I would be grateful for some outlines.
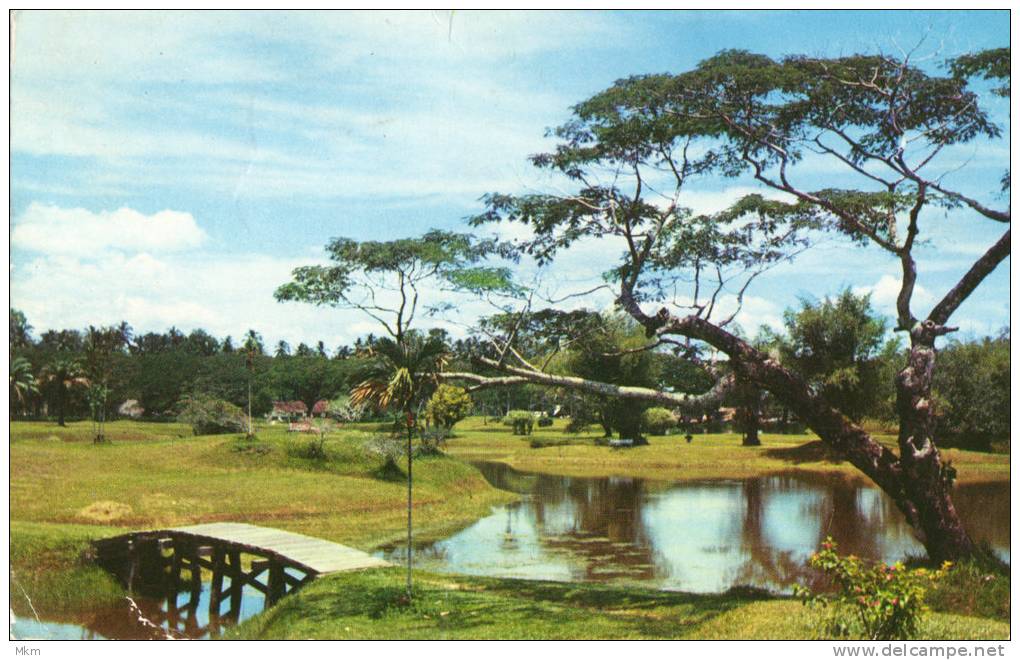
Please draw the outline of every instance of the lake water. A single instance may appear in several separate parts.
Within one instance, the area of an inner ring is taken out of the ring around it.
[[[495,509],[492,514],[445,539],[415,548],[416,567],[467,574],[553,580],[640,583],[658,588],[696,592],[720,592],[739,584],[784,591],[797,582],[810,583],[815,577],[805,563],[826,536],[833,536],[842,552],[888,561],[924,554],[894,504],[877,489],[850,483],[843,478],[796,474],[742,480],[667,482],[630,478],[578,478],[520,472],[501,464],[477,464],[493,485],[525,495],[522,501]],[[1002,558],[1009,561],[1009,484],[958,486],[953,499],[974,539],[988,541]],[[391,547],[379,554],[394,562],[407,561],[403,547]]]

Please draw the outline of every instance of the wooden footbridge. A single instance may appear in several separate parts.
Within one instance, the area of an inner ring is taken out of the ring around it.
[[[285,595],[321,575],[391,565],[385,561],[353,548],[305,535],[247,524],[225,522],[134,532],[93,542],[99,564],[119,575],[129,588],[171,595],[176,610],[177,592],[186,590],[191,592],[190,601],[181,608],[195,613],[201,591],[201,569],[207,569],[212,575],[209,609],[211,618],[227,617],[236,618],[240,612],[242,589],[247,585],[265,594],[268,607]],[[230,602],[228,612],[222,613],[222,601]],[[189,575],[186,581],[181,578],[184,571]],[[224,577],[229,581],[225,590]]]

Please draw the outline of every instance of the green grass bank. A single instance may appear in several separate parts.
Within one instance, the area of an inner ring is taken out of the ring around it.
[[[245,639],[815,639],[819,613],[791,599],[736,592],[716,595],[699,595],[584,584],[471,577],[420,572],[415,574],[416,593],[411,605],[401,604],[405,575],[400,569],[392,568],[329,576],[280,602],[278,606],[243,623],[228,632],[228,638]],[[925,618],[919,637],[923,639],[1008,639],[1010,626],[1005,622],[934,612]]]
[[[520,470],[581,477],[622,476],[669,480],[746,478],[795,471],[840,475],[853,479],[870,482],[861,472],[848,463],[831,455],[814,434],[762,434],[760,447],[741,447],[741,435],[733,433],[697,434],[688,444],[682,434],[648,437],[648,446],[619,449],[595,444],[600,437],[592,426],[592,432],[579,434],[566,433],[564,420],[555,420],[553,426],[542,428],[536,426],[530,436],[513,436],[508,427],[474,416],[456,425],[456,437],[449,440],[447,450],[450,455],[465,459],[501,462]],[[942,455],[958,470],[958,483],[1009,482],[1009,455],[949,449],[942,449]],[[874,434],[879,441],[895,449],[896,439],[894,434],[875,429]]]

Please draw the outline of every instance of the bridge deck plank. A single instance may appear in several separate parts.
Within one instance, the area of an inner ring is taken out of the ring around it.
[[[242,523],[209,523],[174,528],[159,531],[175,535],[185,535],[193,537],[199,542],[214,540],[245,547],[267,555],[275,555],[293,563],[306,567],[319,574],[391,565],[385,561],[361,551],[337,543],[300,534]]]

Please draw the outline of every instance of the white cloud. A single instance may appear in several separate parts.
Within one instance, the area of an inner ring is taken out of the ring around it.
[[[717,191],[696,190],[684,192],[680,200],[680,204],[690,208],[697,214],[707,214],[716,213],[728,208],[740,199],[750,194],[759,194],[765,198],[790,202],[794,201],[793,196],[764,186],[733,186]]]
[[[902,279],[889,274],[884,274],[878,281],[871,285],[853,287],[853,292],[858,295],[870,294],[872,304],[878,312],[893,318],[897,317],[896,306],[896,301],[902,286]],[[911,300],[915,315],[919,314],[917,308],[926,309],[935,302],[935,296],[920,284],[915,284]]]
[[[190,213],[167,210],[148,215],[129,208],[107,211],[94,212],[81,208],[68,209],[33,202],[12,224],[11,243],[13,248],[49,255],[91,255],[111,249],[137,252],[146,251],[161,252],[188,249],[201,245],[207,237]],[[143,265],[143,259],[134,265]]]
[[[114,252],[99,260],[77,255],[40,256],[23,263],[15,263],[11,273],[11,305],[25,312],[38,333],[46,329],[72,328],[129,321],[137,332],[165,331],[171,324],[186,331],[201,327],[221,338],[229,334],[236,337],[250,327],[260,331],[268,341],[283,338],[292,343],[325,340],[330,346],[352,339],[363,331],[352,332],[363,319],[344,312],[297,304],[279,304],[272,296],[276,288],[290,279],[291,269],[309,262],[306,258],[287,258],[264,255],[125,255]]]
[[[594,13],[464,12],[447,12],[229,13],[180,12],[104,13],[26,12],[15,15],[17,43],[12,74],[11,149],[13,153],[96,159],[87,179],[71,191],[87,195],[101,176],[106,186],[141,194],[176,186],[239,197],[360,197],[394,193],[474,197],[492,190],[517,190],[534,176],[524,158],[545,146],[541,128],[564,119],[572,99],[557,86],[524,84],[494,58],[521,58],[537,52],[601,43],[597,35],[620,32],[612,19]],[[26,181],[18,160],[15,169],[17,181]],[[38,188],[49,182],[27,180]]]

